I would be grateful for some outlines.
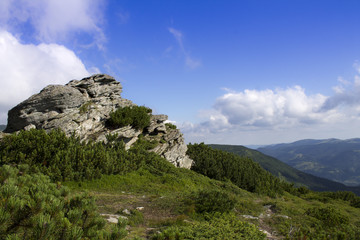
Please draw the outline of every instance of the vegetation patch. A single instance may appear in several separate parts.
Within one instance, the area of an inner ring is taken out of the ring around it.
[[[170,129],[177,129],[177,126],[171,123],[165,123],[165,126]]]
[[[239,187],[247,190],[251,192],[266,194],[270,196],[275,196],[282,193],[282,192],[291,187],[288,183],[283,182],[266,171],[258,164],[254,162],[249,158],[237,156],[237,155],[214,149],[202,143],[200,144],[189,144],[187,154],[195,161],[191,169],[199,173],[214,179],[224,181],[229,180]]]
[[[258,229],[265,229],[279,239],[360,239],[360,209],[355,207],[359,197],[349,192],[321,193],[311,191],[305,188],[294,188],[291,184],[285,183],[270,174],[249,159],[215,150],[201,144],[189,145],[190,156],[195,160],[194,170],[177,168],[157,154],[147,152],[158,142],[150,142],[143,137],[127,151],[124,150],[124,143],[116,141],[117,136],[108,136],[108,143],[82,143],[75,137],[66,137],[64,133],[58,130],[47,133],[41,130],[30,130],[4,137],[0,142],[0,239],[62,239],[102,239],[122,239],[128,232],[127,239],[202,239],[263,239],[264,235]],[[129,209],[132,214],[128,215],[129,219],[115,224],[105,222],[98,213],[123,215],[121,209]],[[140,211],[136,211],[137,207],[143,207]],[[71,189],[71,193],[63,185]],[[66,233],[60,233],[66,228]]]
[[[349,219],[333,208],[334,207],[317,207],[309,208],[306,212],[307,215],[315,218],[321,221],[325,226],[332,227],[344,224],[348,224],[349,223]]]
[[[144,106],[130,106],[126,107],[122,107],[111,113],[108,122],[111,127],[118,128],[124,127],[129,125],[135,128],[136,129],[141,130],[150,125],[150,115],[153,111],[151,109]]]
[[[4,164],[0,169],[0,239],[96,239],[120,239],[128,235],[123,225],[113,225],[111,231],[104,230],[105,220],[97,213],[94,198],[84,194],[71,196],[68,189],[59,184],[51,183],[49,177],[41,174],[27,174],[28,166],[22,165],[16,168]]]
[[[259,231],[255,225],[245,222],[241,221],[233,214],[217,214],[209,214],[205,215],[203,221],[194,221],[187,224],[183,226],[173,226],[168,228],[164,230],[160,233],[156,234],[151,238],[154,240],[159,240],[172,239],[176,240],[189,239],[212,239],[216,240],[231,239],[244,239],[263,240],[266,235]]]
[[[93,179],[99,178],[104,174],[124,174],[138,169],[144,167],[157,171],[156,169],[168,170],[173,167],[169,162],[154,153],[149,153],[147,150],[149,143],[145,141],[141,141],[128,151],[126,151],[122,142],[112,142],[108,144],[91,142],[87,143],[81,143],[79,139],[75,137],[66,137],[65,133],[60,130],[54,130],[47,134],[44,130],[33,129],[29,131],[22,131],[17,134],[7,136],[0,141],[0,164],[28,164],[31,172],[40,172],[45,174],[55,181],[61,181]]]
[[[196,212],[201,213],[205,213],[218,212],[222,213],[229,212],[234,209],[236,202],[235,198],[230,195],[229,193],[217,190],[201,190],[196,194],[195,199],[195,204]]]

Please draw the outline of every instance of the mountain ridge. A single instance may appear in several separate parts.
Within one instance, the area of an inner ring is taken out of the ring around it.
[[[249,157],[254,161],[260,164],[263,168],[271,173],[276,176],[284,179],[295,184],[295,186],[305,186],[315,191],[351,191],[360,196],[360,186],[347,186],[341,183],[333,181],[300,171],[273,157],[262,153],[262,152],[238,145],[229,145],[213,144],[209,144],[210,147],[221,150],[226,151],[245,157]]]
[[[266,146],[257,149],[258,151],[278,159],[301,171],[342,183],[349,186],[360,186],[360,138],[354,138],[342,140],[334,138],[328,139],[307,139],[298,141],[291,143],[285,143]]]

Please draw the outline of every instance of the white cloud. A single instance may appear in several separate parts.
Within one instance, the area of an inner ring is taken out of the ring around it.
[[[102,9],[104,5],[103,0],[94,0],[90,1],[86,0],[60,0],[34,0],[30,1],[26,0],[3,0],[0,4],[0,23],[3,29],[13,32],[19,32],[17,28],[25,27],[21,30],[29,31],[29,25],[33,28],[36,34],[36,38],[42,42],[52,43],[69,40],[72,35],[82,33],[88,34],[93,37],[93,42],[85,44],[95,44],[101,49],[106,39],[104,34],[100,26],[103,20],[102,13]]]
[[[168,28],[169,31],[174,37],[178,43],[178,44],[185,59],[185,64],[188,68],[193,69],[200,67],[202,64],[200,60],[195,59],[191,56],[189,52],[186,51],[183,42],[183,33],[180,31],[176,29],[172,28]],[[169,49],[168,47],[167,49]]]
[[[320,94],[308,95],[303,87],[295,86],[287,89],[245,90],[238,92],[226,88],[227,93],[216,99],[212,109],[200,112],[200,117],[205,120],[197,124],[182,124],[180,128],[184,131],[187,141],[214,143],[243,144],[269,144],[279,142],[293,141],[305,138],[327,138],[331,137],[346,138],[357,137],[360,133],[360,101],[360,76],[356,75],[353,82],[343,80],[339,81],[340,85],[334,88],[337,89],[332,96],[327,96]]]
[[[55,44],[42,44],[36,45],[20,43],[18,39],[10,33],[6,31],[0,31],[0,55],[2,59],[0,63],[0,123],[5,123],[8,110],[49,84],[63,84],[73,79],[79,79],[91,75],[80,59],[76,56],[74,52],[61,45]]]
[[[321,110],[325,111],[333,109],[342,109],[342,110],[346,109],[350,115],[357,114],[359,113],[358,108],[360,105],[360,76],[355,74],[353,82],[347,81],[346,80],[340,81],[338,86],[334,87],[335,91],[334,95],[329,97],[323,105]]]
[[[230,92],[217,99],[214,105],[214,108],[218,113],[226,118],[231,126],[239,126],[244,127],[248,126],[257,127],[280,126],[292,126],[295,124],[310,122],[318,122],[326,120],[324,113],[320,113],[319,109],[326,99],[326,97],[320,94],[312,96],[307,96],[302,88],[298,86],[292,87],[294,88],[271,90],[245,90],[242,92]]]

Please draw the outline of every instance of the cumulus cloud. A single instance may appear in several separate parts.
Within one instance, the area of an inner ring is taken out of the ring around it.
[[[323,111],[327,111],[332,109],[336,109],[340,107],[343,108],[355,108],[360,107],[360,76],[356,75],[353,82],[351,82],[341,79],[339,81],[339,85],[335,87],[335,94],[327,99],[325,103],[323,104],[322,109]],[[360,74],[360,69],[357,69],[359,72]]]
[[[173,35],[177,42],[180,48],[185,60],[185,64],[188,68],[193,69],[195,69],[201,66],[201,61],[196,59],[191,56],[189,52],[186,51],[183,42],[183,33],[180,31],[176,29],[172,28],[168,28],[168,31]]]
[[[18,103],[36,93],[48,84],[63,84],[72,79],[80,79],[91,74],[85,67],[81,60],[76,56],[74,52],[61,45],[55,44],[41,44],[37,45],[29,44],[23,44],[13,35],[6,31],[0,31],[0,55],[1,59],[0,64],[0,123],[6,123],[7,111]]]
[[[326,97],[320,94],[310,96],[306,95],[305,90],[299,86],[286,89],[268,90],[245,90],[241,92],[230,92],[218,98],[214,105],[214,109],[217,114],[225,118],[228,122],[228,126],[238,126],[245,127],[249,126],[256,127],[279,126],[293,126],[294,124],[326,121],[327,117],[321,112],[319,110],[326,99]],[[213,118],[212,114],[209,119]]]
[[[2,0],[0,4],[0,23],[2,27],[11,32],[18,32],[19,28],[23,27],[24,32],[31,26],[35,32],[36,37],[40,42],[51,43],[68,40],[73,34],[85,33],[89,34],[94,40],[90,43],[85,43],[89,45],[96,44],[101,50],[106,39],[104,34],[100,26],[103,21],[102,13],[102,9],[104,5],[103,0],[94,0],[90,1],[86,0],[60,0],[34,0],[30,1],[26,0]]]
[[[200,117],[205,120],[197,124],[192,124],[186,123],[181,126],[189,141],[201,141],[217,143],[236,143],[244,144],[244,141],[253,144],[267,144],[276,142],[291,141],[297,140],[303,138],[314,138],[314,132],[318,138],[335,137],[343,137],[348,138],[357,136],[355,131],[360,125],[360,76],[356,75],[353,82],[339,78],[339,85],[334,88],[334,94],[330,96],[319,94],[310,95],[306,93],[305,89],[299,86],[282,89],[249,90],[237,91],[225,88],[226,93],[215,100],[211,109],[200,112]],[[283,140],[273,140],[278,138]]]

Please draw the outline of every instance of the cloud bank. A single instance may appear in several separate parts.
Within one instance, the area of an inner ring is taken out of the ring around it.
[[[63,84],[72,79],[79,79],[98,71],[98,68],[88,69],[74,51],[64,45],[67,44],[82,49],[94,46],[98,49],[103,49],[106,38],[102,29],[104,0],[75,0],[34,0],[30,1],[24,0],[1,0],[0,5],[0,118],[0,124],[6,123],[8,110],[49,84]]]
[[[41,44],[37,45],[20,43],[18,39],[10,33],[5,31],[0,31],[0,54],[1,58],[0,65],[0,123],[6,123],[7,115],[8,110],[49,84],[66,84],[69,80],[82,78],[90,74],[80,59],[76,56],[74,52],[61,45],[53,44]]]
[[[294,140],[306,137],[303,132],[307,131],[313,135],[320,130],[325,138],[327,133],[346,137],[346,134],[357,134],[357,128],[360,117],[360,78],[357,74],[352,82],[339,79],[339,85],[334,88],[334,93],[331,97],[320,94],[308,95],[303,87],[296,86],[285,89],[248,90],[248,89],[238,92],[226,89],[227,93],[217,98],[211,109],[200,112],[200,117],[205,120],[197,124],[186,123],[181,127],[190,141],[199,141],[223,143],[230,139],[233,141],[246,141],[245,138],[249,139],[253,138],[256,144],[266,140],[256,138],[267,134],[269,138],[281,132],[283,136],[289,136],[292,132]],[[251,132],[253,136],[248,135]],[[266,139],[267,142],[272,139]]]
[[[81,44],[95,45],[101,49],[106,39],[105,35],[100,27],[103,20],[102,12],[104,4],[102,0],[94,0],[90,1],[86,0],[60,0],[34,0],[30,1],[26,0],[2,0],[0,4],[0,22],[1,28],[11,32],[15,32],[19,33],[30,30],[34,32],[35,36],[40,42],[53,43],[63,41],[73,40],[74,35],[86,33],[93,38],[93,42]]]

